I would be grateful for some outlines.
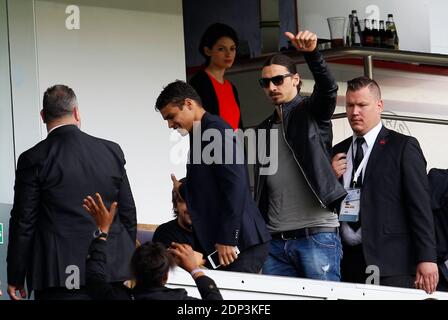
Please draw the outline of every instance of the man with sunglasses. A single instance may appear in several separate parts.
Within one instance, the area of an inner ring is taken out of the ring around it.
[[[277,130],[277,139],[270,141],[271,134],[266,134],[266,150],[279,150],[277,155],[270,154],[270,158],[277,156],[278,167],[276,173],[264,170],[268,164],[261,158],[255,167],[255,199],[265,219],[272,236],[269,256],[263,267],[263,274],[299,277],[323,280],[340,281],[340,261],[342,254],[341,244],[338,232],[338,217],[334,210],[335,204],[347,194],[338,182],[332,170],[330,158],[332,142],[332,129],[331,118],[335,109],[338,87],[323,58],[317,49],[317,35],[308,31],[302,31],[295,36],[289,32],[285,33],[299,52],[303,53],[308,66],[314,77],[315,83],[311,97],[300,96],[301,81],[294,63],[289,57],[279,54],[272,56],[266,61],[262,70],[262,77],[259,81],[266,94],[275,106],[274,113],[257,127],[258,132],[257,137],[263,136],[259,130]],[[272,144],[277,144],[278,148],[272,148]]]

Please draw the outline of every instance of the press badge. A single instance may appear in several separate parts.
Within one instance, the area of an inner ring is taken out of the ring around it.
[[[345,191],[347,191],[347,195],[341,204],[341,208],[339,217],[339,221],[344,222],[357,222],[359,219],[360,205],[361,193],[361,189],[357,188],[350,188]]]

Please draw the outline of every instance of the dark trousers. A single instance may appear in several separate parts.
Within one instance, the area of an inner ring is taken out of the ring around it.
[[[239,254],[237,259],[233,263],[228,266],[224,268],[219,268],[218,270],[232,271],[237,272],[256,273],[260,272],[263,265],[268,256],[269,252],[269,242],[267,242],[262,244],[256,245],[245,249]]]
[[[343,257],[341,261],[341,281],[345,282],[356,283],[365,283],[367,276],[365,272],[366,268],[366,264],[363,251],[362,245],[358,245],[354,246],[343,245]]]
[[[437,287],[437,291],[443,291],[448,292],[448,274],[445,274],[447,271],[445,267],[443,271],[439,265],[439,282]]]
[[[448,281],[446,279],[442,278],[441,279],[439,275],[439,283],[437,287],[437,291],[441,291],[448,292]]]
[[[79,289],[75,289],[71,290],[61,287],[56,288],[48,288],[40,290],[35,290],[34,294],[35,296],[35,300],[91,300],[90,296],[87,293],[86,289],[83,286]]]
[[[343,282],[360,283],[365,284],[367,278],[370,274],[365,274],[367,266],[364,255],[362,244],[354,246],[343,245],[343,258],[341,262],[341,279]],[[399,275],[382,277],[380,273],[380,285],[397,287],[408,288],[414,288],[415,275]]]

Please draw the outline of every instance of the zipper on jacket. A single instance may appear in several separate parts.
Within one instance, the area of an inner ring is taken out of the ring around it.
[[[296,157],[294,152],[292,148],[289,144],[286,138],[286,131],[285,124],[284,126],[285,120],[283,114],[283,105],[279,106],[281,117],[282,122],[281,125],[283,129],[283,137],[286,144],[289,148],[292,153],[293,156],[295,161],[300,169],[309,187],[314,194],[315,196],[318,200],[322,208],[327,208],[327,207],[322,201],[317,194],[311,185],[302,167]]]
[[[260,196],[261,198],[261,192],[262,188],[261,183],[261,173],[260,175],[261,169],[261,164],[260,167],[258,174],[258,182],[256,190],[254,190],[255,192],[255,199],[257,202],[258,205],[258,200],[256,199]],[[268,119],[268,128],[271,127],[271,119]],[[268,139],[269,139],[267,135],[266,137]],[[266,154],[266,149],[265,152]],[[263,160],[265,160],[264,158]],[[267,146],[266,147],[267,149]]]

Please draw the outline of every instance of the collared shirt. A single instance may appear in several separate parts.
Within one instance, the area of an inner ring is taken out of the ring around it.
[[[381,131],[382,125],[381,120],[377,125],[362,137],[366,140],[362,145],[364,156],[366,157],[365,164],[362,170],[362,176],[364,177],[365,172],[368,162],[370,155],[371,154],[366,152],[371,148],[372,148],[380,131]],[[341,222],[341,236],[344,243],[352,246],[357,245],[362,243],[361,228],[359,228],[356,232],[345,222]],[[353,161],[356,154],[356,148],[352,147],[356,144],[356,140],[359,136],[354,134],[352,138],[352,142],[350,147],[347,153],[347,167],[345,172],[343,176],[344,186],[346,189],[350,187],[353,171]]]
[[[362,145],[363,151],[366,158],[367,158],[364,166],[362,170],[362,177],[364,177],[365,172],[368,162],[371,153],[367,154],[367,152],[371,146],[372,148],[374,144],[378,135],[381,130],[382,126],[381,120],[376,126],[363,136],[365,141]],[[350,186],[353,170],[353,159],[356,155],[356,147],[354,148],[352,147],[356,145],[356,140],[359,136],[354,134],[352,138],[352,142],[350,147],[347,152],[347,167],[345,172],[343,176],[344,186],[347,190]]]

